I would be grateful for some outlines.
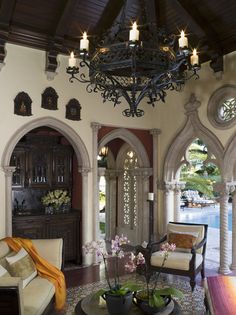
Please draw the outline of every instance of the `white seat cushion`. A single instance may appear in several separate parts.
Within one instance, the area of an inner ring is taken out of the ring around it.
[[[23,291],[24,301],[24,315],[41,315],[49,303],[55,293],[55,288],[53,284],[49,281],[46,279],[42,278],[38,276],[32,280],[24,289]]]
[[[165,260],[164,268],[178,269],[181,270],[189,270],[189,264],[192,257],[191,253],[180,252],[174,251],[176,252],[170,252],[166,261]],[[152,254],[151,259],[151,265],[154,266],[160,267],[162,265],[163,259],[163,252],[161,251],[157,251]],[[196,254],[196,268],[202,263],[203,259],[201,254]]]

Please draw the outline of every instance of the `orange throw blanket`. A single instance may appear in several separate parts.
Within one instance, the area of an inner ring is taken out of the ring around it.
[[[31,240],[28,239],[7,237],[3,239],[8,245],[12,250],[17,252],[23,247],[30,255],[34,262],[39,275],[44,278],[45,278],[54,284],[55,288],[55,304],[57,310],[60,310],[64,308],[66,297],[66,288],[64,274],[56,267],[51,264],[46,260],[39,255]]]

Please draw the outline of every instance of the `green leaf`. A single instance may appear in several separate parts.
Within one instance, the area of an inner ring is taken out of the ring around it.
[[[107,293],[107,290],[103,289],[101,289],[97,291],[94,295],[96,297],[102,296],[106,291]]]
[[[143,287],[139,285],[131,282],[128,282],[126,283],[123,285],[122,285],[121,289],[126,289],[128,291],[134,292],[139,290]]]
[[[149,296],[149,305],[152,307],[161,307],[165,305],[164,300],[161,296],[157,294],[153,294],[150,298]]]

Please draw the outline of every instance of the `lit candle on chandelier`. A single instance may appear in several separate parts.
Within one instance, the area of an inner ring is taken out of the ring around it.
[[[69,67],[75,67],[76,65],[76,58],[74,56],[74,52],[72,51],[70,55],[69,62]]]
[[[135,21],[132,26],[132,28],[129,33],[129,39],[130,41],[134,41],[134,42],[139,40],[139,30],[137,28],[137,24]]]
[[[153,192],[149,192],[148,195],[148,201],[154,201],[154,193]]]
[[[190,61],[192,66],[200,64],[199,63],[199,55],[198,57],[196,49],[193,49],[193,52],[191,58],[190,56]]]
[[[179,47],[181,48],[188,47],[188,39],[185,35],[184,31],[182,29],[181,33],[181,37],[179,39]]]
[[[81,51],[85,50],[88,51],[89,47],[89,40],[87,38],[87,34],[85,31],[83,34],[83,37],[80,41],[80,49]]]

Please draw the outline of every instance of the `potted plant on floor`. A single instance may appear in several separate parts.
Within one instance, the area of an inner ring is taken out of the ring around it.
[[[134,271],[138,267],[141,269],[142,273],[145,277],[146,283],[146,287],[134,293],[134,302],[143,312],[143,313],[148,315],[155,314],[167,307],[170,302],[172,297],[182,298],[183,294],[181,291],[171,287],[159,289],[158,287],[158,283],[161,272],[161,270],[151,276],[144,258],[144,256],[142,260],[139,259],[140,253],[136,256],[131,253],[130,258],[128,262],[125,267],[129,271]],[[164,243],[161,248],[163,255],[163,259],[161,267],[162,268],[168,258],[169,252],[174,251],[176,247],[175,244]]]
[[[111,244],[111,252],[109,255],[107,251],[104,240],[94,241],[86,243],[83,247],[86,254],[94,254],[103,261],[105,270],[105,275],[107,283],[107,288],[98,291],[96,294],[101,296],[105,299],[108,311],[110,315],[126,315],[128,314],[132,304],[133,292],[141,288],[137,284],[129,282],[122,284],[120,283],[119,268],[119,260],[124,257],[124,252],[121,246],[129,243],[127,237],[117,235]],[[111,279],[108,272],[108,257],[114,257],[110,259],[110,264],[114,263],[114,279]],[[140,259],[143,259],[143,255],[140,253]]]

